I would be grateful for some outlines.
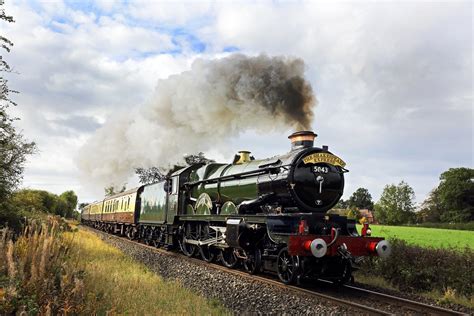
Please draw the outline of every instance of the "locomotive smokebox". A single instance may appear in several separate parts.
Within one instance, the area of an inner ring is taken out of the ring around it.
[[[314,139],[318,136],[317,135],[311,131],[300,131],[294,133],[287,137],[290,139],[291,143],[291,149],[292,151],[301,149],[306,148],[313,147],[314,143]]]

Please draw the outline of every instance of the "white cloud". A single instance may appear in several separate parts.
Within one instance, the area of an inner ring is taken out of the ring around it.
[[[337,3],[327,2],[280,3],[270,2],[211,3],[193,2],[136,2],[125,4],[100,0],[94,5],[98,10],[73,8],[61,2],[32,4],[24,2],[7,3],[7,12],[13,15],[17,22],[7,26],[5,34],[15,42],[14,50],[5,57],[20,74],[10,76],[12,88],[22,91],[16,98],[20,106],[14,111],[23,118],[19,123],[28,137],[38,140],[42,153],[31,158],[24,183],[74,183],[82,199],[89,200],[95,194],[80,186],[72,159],[76,151],[90,134],[63,127],[68,118],[82,117],[84,126],[93,121],[103,123],[111,112],[142,104],[151,95],[157,80],[182,71],[198,56],[219,56],[225,47],[236,47],[246,54],[286,54],[303,58],[319,102],[313,127],[320,136],[318,143],[326,144],[347,162],[351,171],[346,182],[348,195],[359,186],[367,186],[374,197],[378,197],[384,185],[404,179],[414,187],[419,201],[436,185],[439,174],[450,167],[473,166],[472,53],[472,4],[468,2]],[[287,150],[286,130],[277,135],[246,135],[229,143],[230,153],[214,153],[215,157],[231,157],[234,150],[246,147],[261,157]],[[193,52],[193,43],[185,37],[175,37],[175,30],[190,34],[207,46],[204,52]],[[56,191],[68,189],[67,185],[38,185]],[[169,51],[174,53],[156,54]]]

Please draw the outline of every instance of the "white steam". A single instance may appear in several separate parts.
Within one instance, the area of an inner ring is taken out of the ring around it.
[[[81,149],[78,159],[78,164],[84,177],[100,185],[121,184],[133,173],[135,168],[156,166],[166,168],[183,160],[183,155],[209,150],[244,131],[252,130],[263,131],[292,128],[296,130],[309,128],[313,115],[312,109],[316,101],[309,83],[304,77],[304,63],[301,59],[282,57],[270,57],[263,55],[252,57],[236,54],[225,58],[214,60],[196,60],[189,71],[158,81],[153,97],[145,105],[125,113],[119,113],[110,118],[104,126],[99,129]]]

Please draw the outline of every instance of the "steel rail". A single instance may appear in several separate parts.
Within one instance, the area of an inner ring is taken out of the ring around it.
[[[411,300],[395,296],[366,289],[350,285],[344,285],[343,288],[348,289],[353,292],[366,297],[372,297],[380,301],[383,301],[390,304],[394,304],[402,307],[402,308],[430,314],[431,315],[468,315],[457,311],[450,310],[445,308]]]

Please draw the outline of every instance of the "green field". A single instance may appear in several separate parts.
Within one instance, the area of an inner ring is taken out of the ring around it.
[[[467,247],[474,250],[474,231],[453,230],[447,229],[428,228],[420,227],[392,226],[380,225],[370,225],[372,232],[372,236],[376,237],[395,238],[401,239],[406,241],[410,244],[426,247],[463,249]],[[358,224],[358,231],[360,232],[362,226]]]

